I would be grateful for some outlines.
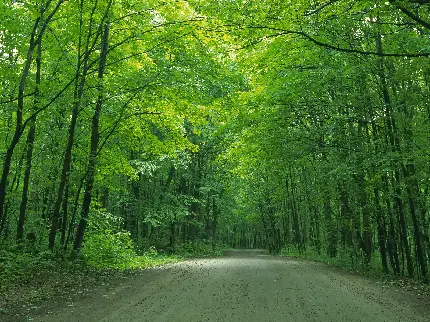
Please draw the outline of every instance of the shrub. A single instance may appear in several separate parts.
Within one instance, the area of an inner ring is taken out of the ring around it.
[[[126,268],[131,264],[136,256],[131,238],[130,233],[121,229],[122,219],[106,212],[100,211],[92,212],[89,223],[89,228],[86,235],[84,246],[82,250],[82,254],[85,261],[90,265],[99,268]]]

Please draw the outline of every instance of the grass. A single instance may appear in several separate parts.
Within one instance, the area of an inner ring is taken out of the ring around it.
[[[342,248],[338,250],[338,255],[335,257],[331,257],[322,251],[319,254],[316,249],[309,247],[305,252],[301,253],[296,248],[285,248],[281,251],[281,255],[306,259],[324,263],[333,266],[346,269],[349,271],[356,272],[371,277],[380,278],[384,277],[394,278],[394,275],[388,274],[389,275],[383,273],[381,261],[379,254],[374,254],[368,265],[365,264],[362,256],[351,256],[352,253],[350,249]]]

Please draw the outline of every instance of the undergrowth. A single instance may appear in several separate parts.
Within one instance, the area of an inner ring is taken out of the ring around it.
[[[118,272],[124,272],[145,269],[190,258],[217,256],[222,254],[222,247],[217,247],[209,242],[197,242],[178,245],[171,249],[158,251],[155,247],[149,246],[145,249],[136,248],[129,233],[123,229],[122,219],[102,211],[96,211],[91,214],[88,230],[85,238],[84,247],[77,253],[62,251],[59,245],[53,252],[36,246],[24,243],[18,247],[14,243],[8,244],[4,241],[0,246],[0,291],[10,286],[41,282],[48,279],[68,274],[72,276],[77,275],[81,277],[90,276],[101,276]]]
[[[189,258],[210,257],[219,256],[223,255],[223,254],[226,249],[224,246],[217,245],[215,246],[210,243],[202,241],[204,242],[190,242],[178,245],[172,250],[174,254],[177,254],[183,258]]]
[[[72,276],[79,276],[79,278],[114,275],[163,265],[191,258],[205,257],[222,255],[222,248],[213,249],[212,245],[201,243],[189,243],[176,246],[173,252],[159,252],[153,246],[138,255],[135,250],[128,235],[106,234],[102,236],[90,236],[80,254],[55,252],[44,250],[32,249],[32,251],[2,246],[0,252],[0,292],[6,290],[10,287],[31,284],[41,284],[49,279],[62,278],[66,275]]]
[[[377,255],[373,256],[371,260],[368,264],[365,264],[363,257],[346,248],[342,248],[338,250],[338,255],[335,257],[331,257],[323,251],[318,252],[315,248],[311,247],[307,248],[305,252],[299,252],[297,248],[293,247],[281,249],[281,255],[284,256],[294,257],[306,259],[324,263],[329,265],[346,269],[350,271],[357,272],[367,276],[377,277],[379,278],[385,276],[394,277],[394,275],[387,275],[383,273],[380,257]]]

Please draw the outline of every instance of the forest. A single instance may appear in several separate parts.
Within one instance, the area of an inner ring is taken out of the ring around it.
[[[0,276],[13,272],[10,264],[32,258],[80,259],[95,267],[129,268],[136,264],[137,258],[150,254],[213,253],[222,248],[264,248],[275,254],[303,256],[358,269],[405,277],[428,283],[430,258],[430,2],[422,0],[322,0],[302,1],[280,0],[166,0],[0,0]]]

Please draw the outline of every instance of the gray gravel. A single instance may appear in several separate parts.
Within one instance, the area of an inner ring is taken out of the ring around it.
[[[64,304],[48,314],[32,319],[36,321],[83,321],[88,322],[149,321],[153,322],[170,321],[186,322],[195,321],[284,321],[299,322],[303,321],[358,322],[430,321],[430,311],[425,300],[414,294],[392,287],[318,263],[302,260],[270,256],[261,251],[233,251],[220,258],[187,261],[155,269],[150,269],[135,277],[130,277],[101,288],[77,302]]]

